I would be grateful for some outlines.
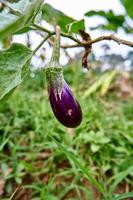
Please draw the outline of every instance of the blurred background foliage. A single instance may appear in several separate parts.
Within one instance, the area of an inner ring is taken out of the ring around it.
[[[0,189],[1,200],[8,199],[15,192],[12,199],[17,200],[25,199],[27,200],[34,199],[47,199],[66,200],[70,199],[77,200],[85,200],[97,198],[103,200],[103,198],[99,191],[88,180],[85,169],[95,177],[105,189],[107,194],[117,194],[122,195],[126,192],[133,192],[133,184],[132,180],[133,174],[133,162],[132,158],[133,154],[133,144],[132,140],[133,134],[133,122],[132,118],[133,110],[133,103],[131,95],[131,91],[123,90],[123,75],[126,81],[126,86],[133,83],[133,78],[127,79],[127,75],[119,73],[116,78],[113,70],[101,74],[94,71],[90,73],[83,73],[81,69],[80,62],[77,60],[64,67],[64,75],[66,80],[75,94],[83,109],[83,120],[81,124],[78,128],[74,129],[65,128],[53,117],[49,104],[43,70],[36,71],[32,71],[23,84],[17,88],[17,89],[6,103],[0,105],[0,181],[1,185]],[[111,72],[114,79],[103,99],[103,91],[106,90],[106,87],[100,84],[97,86],[101,79],[105,81]],[[65,154],[63,149],[55,144],[51,137],[56,138],[65,148]],[[83,169],[74,162],[76,158],[84,167]],[[69,152],[74,156],[74,160],[69,158]],[[66,156],[70,159],[69,161]]]

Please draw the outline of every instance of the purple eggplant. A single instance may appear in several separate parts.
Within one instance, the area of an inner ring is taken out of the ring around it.
[[[80,106],[78,102],[74,97],[72,92],[66,82],[64,80],[62,90],[61,92],[57,90],[57,92],[54,87],[49,87],[48,91],[49,93],[49,98],[52,109],[54,113],[54,114],[59,121],[61,123],[65,126],[67,127],[74,128],[78,126],[81,123],[82,119],[82,111]]]
[[[56,30],[56,37],[53,50],[52,56],[49,64],[46,68],[46,77],[48,85],[48,90],[50,103],[55,116],[59,121],[59,122],[63,124],[64,126],[73,128],[78,126],[81,123],[82,119],[82,111],[80,106],[78,102],[74,97],[72,92],[67,84],[64,79],[63,74],[63,70],[62,65],[61,67],[59,63],[60,49],[60,29],[57,25]]]

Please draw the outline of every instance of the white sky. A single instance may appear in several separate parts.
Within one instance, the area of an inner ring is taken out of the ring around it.
[[[84,13],[90,10],[107,10],[112,9],[117,13],[123,13],[124,11],[123,7],[121,5],[119,0],[65,0],[67,1],[59,0],[45,0],[45,2],[50,4],[54,7],[64,12],[72,17],[76,18],[77,19],[83,18]]]

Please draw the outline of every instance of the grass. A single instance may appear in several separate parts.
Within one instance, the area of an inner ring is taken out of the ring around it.
[[[27,80],[23,85],[18,88],[8,101],[0,106],[0,192],[1,194],[0,199],[29,200],[96,200],[101,200],[105,199],[112,200],[117,200],[125,198],[132,199],[133,195],[133,120],[133,101],[129,98],[124,100],[117,97],[115,92],[108,95],[104,98],[100,98],[97,93],[89,97],[84,98],[83,94],[89,86],[89,82],[91,74],[82,73],[79,67],[74,64],[64,70],[66,79],[75,93],[82,107],[84,116],[82,124],[76,129],[64,128],[54,117],[49,104],[44,77],[43,73],[37,73],[35,77]]]

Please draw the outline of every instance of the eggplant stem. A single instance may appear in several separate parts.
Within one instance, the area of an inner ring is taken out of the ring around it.
[[[60,27],[58,26],[56,26],[55,29],[56,36],[53,49],[52,55],[49,66],[51,63],[52,65],[50,66],[57,66],[55,65],[59,63],[60,51]]]

